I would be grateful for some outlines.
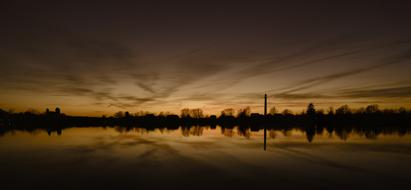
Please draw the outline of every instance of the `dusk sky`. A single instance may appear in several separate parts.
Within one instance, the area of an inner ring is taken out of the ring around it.
[[[0,109],[22,111],[29,109],[43,111],[48,108],[60,107],[64,113],[72,115],[111,115],[117,111],[128,111],[132,113],[142,110],[154,112],[166,111],[180,114],[181,108],[201,108],[208,114],[218,114],[225,108],[242,108],[250,105],[252,112],[262,112],[264,92],[269,95],[269,106],[276,106],[280,111],[287,108],[297,112],[305,108],[311,101],[319,108],[337,107],[346,104],[355,107],[378,103],[382,108],[411,107],[411,5],[405,1],[246,1],[189,1],[185,2],[169,1],[49,1],[21,1],[8,0],[0,2]]]

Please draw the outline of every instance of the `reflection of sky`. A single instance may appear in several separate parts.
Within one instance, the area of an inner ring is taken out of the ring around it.
[[[8,2],[0,9],[2,28],[0,32],[0,108],[11,108],[21,111],[31,108],[43,110],[47,107],[60,106],[66,113],[88,115],[110,114],[119,110],[128,110],[132,112],[140,110],[177,112],[184,107],[201,108],[208,113],[217,113],[224,108],[250,106],[254,112],[261,112],[261,98],[263,93],[271,94],[270,103],[280,109],[289,108],[300,111],[311,101],[320,107],[339,106],[346,103],[355,106],[377,103],[385,107],[410,106],[411,87],[409,83],[411,32],[410,13],[406,6],[400,4],[370,3],[341,4],[337,3],[302,4],[284,3],[234,4],[168,4],[104,4],[70,3],[52,4]]]
[[[316,135],[312,143],[308,143],[304,132],[293,130],[286,133],[279,131],[269,131],[268,148],[264,152],[262,146],[262,131],[249,133],[249,136],[240,136],[236,129],[223,133],[221,128],[214,129],[202,128],[201,136],[195,136],[194,129],[192,135],[187,136],[180,130],[148,131],[141,129],[134,129],[128,132],[120,132],[113,128],[71,128],[64,130],[61,136],[54,134],[50,137],[44,132],[31,134],[24,132],[7,133],[0,138],[0,155],[4,164],[0,165],[3,186],[13,185],[14,188],[37,185],[65,184],[69,182],[71,186],[104,186],[117,184],[119,187],[130,186],[129,182],[140,186],[163,187],[173,187],[181,185],[180,180],[188,181],[184,185],[193,186],[199,183],[206,187],[225,184],[234,187],[248,187],[268,180],[280,187],[305,187],[309,186],[324,187],[331,185],[354,185],[369,187],[398,187],[409,182],[409,166],[411,139],[410,134],[400,137],[396,134],[380,135],[375,139],[367,139],[362,135],[351,133],[347,141],[325,132],[321,135]],[[22,180],[26,182],[13,184],[13,180]],[[384,183],[374,184],[384,179]]]

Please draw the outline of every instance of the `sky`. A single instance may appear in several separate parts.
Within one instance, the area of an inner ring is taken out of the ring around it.
[[[64,113],[72,115],[88,115],[93,116],[110,115],[117,111],[137,112],[143,110],[154,112],[166,111],[179,114],[182,108],[202,108],[206,114],[218,114],[225,108],[237,109],[249,106],[253,112],[263,112],[263,97],[267,92],[269,106],[275,106],[278,110],[289,109],[298,112],[312,102],[319,108],[337,107],[346,104],[355,107],[378,103],[382,108],[411,107],[411,4],[406,1],[278,1],[75,1],[31,1],[5,0],[0,2],[0,108],[7,110],[24,111],[28,109],[43,111],[48,108],[60,107]]]

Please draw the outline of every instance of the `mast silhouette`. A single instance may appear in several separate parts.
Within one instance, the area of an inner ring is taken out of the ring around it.
[[[265,94],[264,99],[264,116],[268,115],[267,114],[267,94]]]

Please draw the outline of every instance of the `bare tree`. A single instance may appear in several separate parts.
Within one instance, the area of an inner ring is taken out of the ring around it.
[[[249,117],[251,113],[251,108],[249,107],[245,107],[247,108],[240,109],[238,110],[237,115],[239,117]]]
[[[270,108],[269,113],[270,115],[274,115],[278,113],[278,111],[275,106],[274,106]]]
[[[336,110],[336,114],[343,115],[347,114],[351,114],[352,112],[348,105],[344,105],[340,107]]]
[[[221,111],[221,115],[224,116],[234,116],[235,112],[233,108],[226,108],[228,109],[223,109],[225,110]]]
[[[120,118],[124,117],[124,113],[121,111],[119,111],[115,113],[114,116],[116,118]]]
[[[365,112],[370,114],[372,113],[376,113],[380,111],[379,108],[380,107],[376,104],[372,104],[374,105],[369,105],[365,108]]]
[[[181,117],[183,118],[190,117],[190,109],[186,108],[185,108],[181,110]]]
[[[328,111],[328,115],[334,115],[335,113],[335,111],[333,107],[329,107]]]
[[[290,110],[288,109],[284,109],[286,110],[283,110],[282,114],[285,115],[291,115],[294,113]]]
[[[203,110],[199,108],[195,109],[193,109],[189,110],[190,115],[192,118],[199,119],[204,117]]]
[[[316,111],[313,103],[310,103],[307,107],[307,113],[306,111],[307,115],[312,116],[314,116],[316,113]]]

